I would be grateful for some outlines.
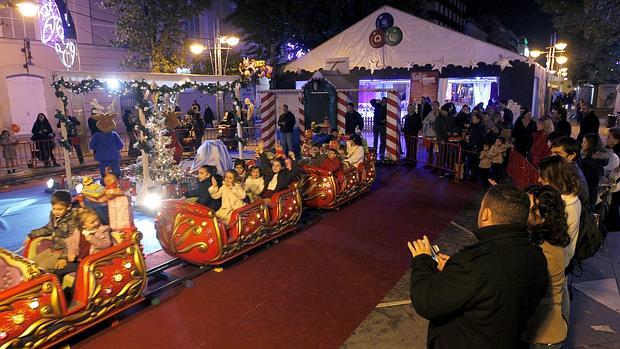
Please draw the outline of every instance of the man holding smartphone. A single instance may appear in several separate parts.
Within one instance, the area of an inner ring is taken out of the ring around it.
[[[482,200],[478,218],[478,229],[475,233],[479,241],[450,257],[442,254],[437,255],[436,262],[432,257],[432,247],[427,237],[407,244],[412,255],[411,284],[411,302],[417,313],[430,321],[427,340],[428,348],[478,348],[516,349],[521,347],[521,333],[546,290],[547,276],[546,260],[542,250],[529,242],[527,226],[530,204],[528,195],[513,186],[499,185],[490,188]]]

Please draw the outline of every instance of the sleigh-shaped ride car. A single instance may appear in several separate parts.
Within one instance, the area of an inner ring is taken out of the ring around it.
[[[219,265],[231,259],[295,229],[297,223],[301,215],[302,205],[300,194],[298,188],[290,188],[273,194],[269,206],[260,200],[237,209],[232,213],[229,226],[216,217],[215,212],[206,206],[184,200],[165,200],[155,222],[157,237],[164,250],[170,255],[192,264],[201,265]]]
[[[335,208],[369,190],[376,178],[374,154],[367,153],[363,161],[355,167],[349,167],[334,173],[314,166],[308,165],[302,166],[302,170],[307,175],[303,177],[301,186],[303,201],[305,205],[316,208],[329,209]]]
[[[0,287],[0,348],[48,348],[134,305],[143,299],[142,292],[146,285],[146,272],[144,260],[140,245],[141,233],[135,231],[119,237],[119,242],[104,250],[85,257],[80,263],[76,273],[65,276],[63,281],[53,274],[43,271],[27,258],[48,247],[51,243],[50,237],[42,237],[29,240],[24,249],[25,258],[0,248],[0,272],[2,276]],[[74,289],[73,299],[66,299],[62,286],[73,283]]]

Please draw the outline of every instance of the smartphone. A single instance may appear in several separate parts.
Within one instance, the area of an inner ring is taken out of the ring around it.
[[[438,261],[438,257],[437,257],[440,251],[439,247],[436,245],[431,245],[431,256],[437,263]]]

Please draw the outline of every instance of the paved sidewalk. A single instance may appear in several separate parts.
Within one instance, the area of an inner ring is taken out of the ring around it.
[[[583,266],[583,275],[573,278],[573,300],[571,304],[571,315],[568,339],[565,348],[584,349],[620,348],[620,296],[618,291],[620,282],[620,232],[609,233],[605,244],[594,257],[586,261]],[[409,291],[410,275],[409,270],[375,309],[359,326],[341,348],[346,349],[369,348],[387,349],[408,348],[426,348],[426,337],[427,321],[415,313],[410,304],[397,304],[401,301],[409,301]],[[453,224],[444,231],[435,242],[446,254],[452,254],[462,247],[473,242],[476,239],[464,230],[473,230],[476,224],[480,195],[463,209],[453,221],[462,227]]]

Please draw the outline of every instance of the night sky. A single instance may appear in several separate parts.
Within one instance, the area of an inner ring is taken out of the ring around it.
[[[497,14],[505,25],[518,35],[523,35],[528,39],[530,48],[534,48],[543,49],[549,42],[549,38],[553,34],[554,30],[553,24],[549,16],[540,9],[540,5],[534,0],[469,0],[469,11],[471,16],[475,18],[479,14]],[[562,39],[559,35],[557,39]]]

